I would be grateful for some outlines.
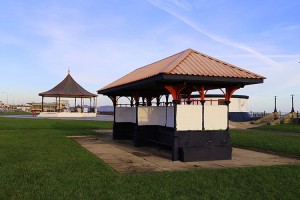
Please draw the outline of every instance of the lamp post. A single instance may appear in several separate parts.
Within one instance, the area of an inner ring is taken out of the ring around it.
[[[6,98],[7,96],[6,101],[7,99],[6,103],[6,107],[8,107],[8,96],[10,95],[12,95],[6,92],[2,92],[2,94],[6,94]]]
[[[275,97],[275,105],[274,112],[277,112],[277,108],[276,104],[277,96],[273,96]]]
[[[291,96],[292,98],[292,107],[291,112],[294,112],[294,106],[293,97],[296,96],[292,94]]]

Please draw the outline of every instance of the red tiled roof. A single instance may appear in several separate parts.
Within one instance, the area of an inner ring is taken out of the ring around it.
[[[98,91],[103,90],[130,83],[151,77],[159,74],[180,75],[200,76],[211,77],[239,78],[252,79],[265,79],[265,77],[259,75],[233,65],[212,57],[196,51],[192,49],[188,49],[181,52],[161,60],[137,69],[106,86],[102,88]]]
[[[97,95],[91,93],[86,90],[82,87],[72,78],[70,74],[68,74],[65,79],[53,88],[50,90],[39,94],[39,96],[52,97],[75,97],[84,98],[97,97]]]

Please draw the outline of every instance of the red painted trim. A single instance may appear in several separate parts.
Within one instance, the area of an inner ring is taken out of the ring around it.
[[[228,87],[226,88],[225,99],[226,101],[230,101],[230,99],[235,91],[239,89],[241,87],[235,86],[233,87]]]
[[[170,85],[165,85],[164,87],[169,91],[173,98],[173,100],[180,100],[179,93],[180,95],[180,91],[182,91],[182,89],[186,86],[180,85],[176,86]]]
[[[200,97],[201,95],[201,101],[205,101],[205,95],[204,90],[204,86],[201,87],[201,92]]]

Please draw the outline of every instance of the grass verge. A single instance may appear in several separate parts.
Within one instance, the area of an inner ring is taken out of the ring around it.
[[[300,166],[280,166],[209,170],[198,170],[182,172],[171,172],[123,175],[117,174],[107,165],[73,141],[65,136],[70,135],[96,134],[91,130],[111,128],[112,122],[51,120],[43,119],[14,119],[0,118],[0,199],[271,199],[297,199],[300,195]]]
[[[0,112],[0,116],[9,115],[31,115],[31,113],[29,112]]]
[[[267,131],[269,132],[258,132],[254,130],[248,130],[250,129],[246,130],[231,130],[231,139],[233,146],[240,147],[270,151],[280,154],[285,154],[293,156],[300,158],[300,138],[299,136],[291,135],[277,134]]]
[[[299,133],[300,135],[300,124],[295,123],[291,123],[289,124],[282,124],[270,126],[271,125],[266,125],[258,127],[254,128],[256,129],[263,130],[278,131],[289,132]]]

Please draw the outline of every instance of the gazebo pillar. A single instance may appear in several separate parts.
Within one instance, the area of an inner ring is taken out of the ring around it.
[[[97,115],[97,99],[98,98],[94,97],[94,111]]]
[[[59,96],[59,112],[61,112],[61,98]]]
[[[91,112],[91,101],[92,101],[90,97],[90,101],[89,112]]]
[[[57,96],[56,98],[56,102],[55,106],[56,104],[55,108],[55,112],[57,112]]]
[[[43,107],[44,103],[44,96],[42,96],[42,110],[41,110],[43,113],[44,109],[44,105]]]

